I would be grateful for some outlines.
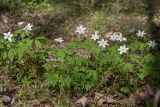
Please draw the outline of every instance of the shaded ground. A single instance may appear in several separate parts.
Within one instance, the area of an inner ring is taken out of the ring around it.
[[[74,32],[76,26],[82,24],[86,26],[88,28],[92,30],[87,32],[89,35],[92,32],[97,29],[102,32],[104,36],[106,32],[111,31],[123,31],[124,35],[129,35],[131,31],[130,31],[132,28],[134,33],[134,29],[142,28],[147,29],[146,26],[147,20],[147,16],[144,15],[140,16],[133,16],[122,14],[117,15],[119,16],[113,15],[109,15],[104,12],[106,11],[100,11],[92,12],[85,14],[72,14],[71,10],[66,6],[65,11],[60,11],[59,13],[58,9],[63,7],[64,6],[60,4],[50,12],[43,10],[31,12],[29,11],[23,11],[19,10],[7,12],[5,14],[1,14],[0,21],[0,32],[6,32],[11,30],[16,29],[17,25],[18,22],[23,21],[34,24],[34,32],[35,36],[44,35],[49,38],[50,38],[51,42],[50,44],[46,44],[48,45],[52,44],[52,40],[56,37],[63,36],[67,40],[73,36]],[[62,92],[59,96],[59,93],[56,93],[54,89],[48,89],[42,86],[44,84],[38,85],[38,83],[32,87],[32,85],[30,88],[30,83],[22,84],[18,84],[14,82],[14,77],[12,78],[8,78],[5,74],[1,73],[0,74],[0,79],[1,83],[7,84],[8,83],[12,83],[19,87],[14,89],[14,86],[10,89],[11,91],[13,87],[14,92],[23,92],[20,94],[28,95],[27,98],[21,98],[24,100],[21,102],[28,104],[28,102],[34,107],[40,107],[40,105],[43,107],[49,107],[54,105],[57,107],[69,107],[74,104],[77,100],[81,98],[82,95],[75,94],[67,92]],[[89,93],[94,94],[96,93],[94,92],[105,93],[105,95],[110,95],[117,100],[121,101],[123,99],[128,99],[130,95],[126,94],[122,95],[119,89],[120,87],[119,81],[122,84],[126,84],[126,80],[123,80],[123,77],[116,76],[114,73],[111,77],[97,87],[95,88],[93,92],[89,92],[87,94],[91,99],[95,95],[89,95],[91,94]],[[139,83],[137,87],[143,87],[148,85],[145,81],[141,81],[141,83]],[[156,24],[160,26],[160,20],[158,16],[155,19]],[[111,106],[113,105],[112,104],[117,106],[121,105],[119,103],[111,102]],[[122,102],[121,106],[127,106],[125,105],[127,104]],[[129,82],[134,82],[131,77]],[[32,97],[32,95],[33,94],[36,96]],[[70,14],[68,15],[66,17],[66,14]],[[144,106],[146,105],[141,104]],[[137,83],[132,83],[135,84]],[[54,94],[49,94],[52,93]],[[28,101],[25,100],[27,99]]]

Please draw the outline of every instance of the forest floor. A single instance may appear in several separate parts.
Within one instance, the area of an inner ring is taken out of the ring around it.
[[[130,93],[122,93],[119,88],[119,83],[123,84],[127,84],[126,80],[116,74],[107,74],[105,79],[94,88],[90,91],[82,95],[69,92],[62,92],[58,93],[53,88],[49,89],[44,87],[43,84],[37,84],[33,86],[30,86],[29,83],[23,84],[17,82],[14,77],[9,77],[0,71],[0,82],[7,85],[5,90],[9,90],[5,96],[0,94],[0,106],[2,107],[2,102],[8,102],[8,107],[12,107],[11,104],[16,102],[23,107],[25,106],[30,107],[72,107],[70,106],[76,107],[75,102],[80,103],[81,106],[84,107],[90,102],[93,107],[97,106],[102,107],[125,107],[134,106],[129,102],[136,103],[136,107],[150,107],[150,100],[154,100],[155,93],[154,88],[152,89],[150,85],[144,80],[143,81],[139,81],[137,90]],[[110,31],[123,31],[122,33],[126,35],[129,34],[130,30],[135,27],[142,28],[146,29],[147,18],[148,17],[144,15],[140,16],[132,16],[124,14],[121,14],[117,16],[113,15],[108,15],[104,12],[93,12],[82,15],[65,15],[70,13],[57,12],[53,13],[49,12],[48,13],[44,10],[28,12],[28,11],[17,10],[15,11],[11,11],[0,14],[0,32],[5,32],[13,30],[18,27],[17,23],[23,21],[33,24],[33,30],[35,37],[40,35],[44,35],[49,39],[46,45],[51,46],[54,39],[58,37],[63,37],[67,41],[73,37],[76,26],[81,24],[89,28],[88,34],[91,34],[94,30],[98,28],[103,34]],[[22,101],[17,97],[23,94],[27,96]],[[157,23],[160,23],[160,22],[157,17]],[[33,97],[32,94],[36,94],[36,97]],[[126,88],[122,91],[128,91]],[[2,87],[0,90],[4,90]],[[13,107],[18,107],[14,105]]]

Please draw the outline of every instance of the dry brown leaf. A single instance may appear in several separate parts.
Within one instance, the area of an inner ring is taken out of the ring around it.
[[[105,36],[105,38],[110,38],[112,36],[113,32],[111,31],[112,32],[108,32]]]
[[[2,98],[2,102],[9,105],[11,104],[12,98],[10,96],[4,95]]]
[[[109,104],[117,102],[118,101],[114,100],[111,96],[106,96],[103,94],[99,93],[95,93],[95,98],[94,98],[96,105],[96,106],[101,107],[107,107],[108,105]]]
[[[82,56],[86,59],[92,58],[91,57],[91,56],[85,49],[81,48],[79,48],[75,49],[76,56],[77,55]]]
[[[146,87],[148,91],[149,95],[154,96],[155,94],[152,88],[148,85],[146,86],[148,87]]]
[[[95,93],[95,97],[94,100],[97,107],[107,107],[108,106],[107,102],[108,104],[107,100],[107,97],[104,95],[99,93]]]
[[[130,95],[129,98],[129,102],[130,100],[133,104],[140,103],[146,100],[148,95],[147,94],[146,92],[142,92],[136,91],[136,92]]]
[[[48,55],[48,57],[46,59],[47,62],[51,61],[55,62],[59,60],[56,60],[59,58],[56,58],[56,57],[52,55]]]
[[[52,106],[45,101],[36,99],[36,100],[31,101],[31,103],[30,107],[54,107]]]
[[[83,97],[78,100],[77,101],[75,104],[76,105],[81,105],[82,107],[86,107],[88,104],[88,99],[85,97]]]
[[[153,99],[154,95],[154,93],[152,89],[148,86],[146,87],[145,88],[145,89],[141,91],[140,90],[136,90],[136,92],[135,92],[131,94],[130,93],[129,100],[130,102],[134,104],[141,103],[145,101],[146,100],[151,99],[149,100]]]
[[[160,101],[160,88],[156,93],[154,99],[154,107],[159,107]]]
[[[114,100],[112,96],[108,96],[107,98],[107,102],[110,103],[115,103],[119,101]]]
[[[3,21],[6,25],[8,22],[9,18],[3,15],[2,16]]]

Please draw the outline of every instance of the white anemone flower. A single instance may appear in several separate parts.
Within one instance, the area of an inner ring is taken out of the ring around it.
[[[116,40],[118,41],[122,41],[122,33],[118,32],[116,32],[112,35],[114,35]]]
[[[137,30],[139,31],[135,34],[139,37],[144,37],[145,33],[146,34],[144,31]]]
[[[12,32],[6,32],[8,33],[3,33],[4,35],[4,39],[6,39],[10,41],[11,43],[13,35],[13,34],[10,33]]]
[[[56,38],[55,41],[61,43],[65,40],[62,39],[62,37],[58,38]]]
[[[81,26],[77,27],[75,32],[79,34],[84,34],[86,29],[86,28],[82,26],[84,25],[79,25]]]
[[[99,39],[99,32],[98,31],[94,31],[96,32],[92,35],[91,39],[93,39],[95,41]]]
[[[109,45],[108,42],[108,40],[101,39],[99,42],[98,40],[99,46],[104,48]]]
[[[33,25],[32,25],[29,23],[22,29],[26,31],[32,30]]]
[[[111,41],[116,41],[117,40],[115,35],[111,35],[110,38]]]
[[[128,52],[126,51],[130,49],[125,46],[127,45],[122,45],[124,46],[119,46],[121,47],[117,49],[120,53],[121,54]]]
[[[149,47],[150,47],[154,48],[157,44],[154,39],[152,42],[151,39],[148,43]]]

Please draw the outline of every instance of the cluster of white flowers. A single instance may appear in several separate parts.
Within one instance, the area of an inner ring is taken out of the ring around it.
[[[127,41],[127,38],[123,37],[121,32],[110,32],[105,35],[110,38],[108,39],[111,41],[118,41],[120,42]],[[98,43],[100,47],[106,48],[106,46],[109,46],[108,40],[100,39],[100,35],[98,31],[95,31],[95,33],[91,35],[91,39],[95,41],[97,41],[97,43]],[[76,28],[75,32],[78,34],[85,34],[86,28],[82,26],[84,25],[80,25],[80,26]],[[122,45],[116,50],[118,50],[120,54],[127,53],[127,50],[128,52],[129,48],[127,48],[125,44],[123,45]],[[138,30],[139,31],[135,34],[139,37],[144,37],[145,34],[146,36],[146,33],[144,31]],[[148,42],[149,47],[154,47],[158,44],[155,42],[155,40],[151,41]]]
[[[4,37],[4,39],[9,41],[12,42],[12,40],[13,34],[10,32],[6,32],[8,33],[3,33]],[[29,22],[22,30],[23,30],[27,31],[32,30],[32,26]],[[26,22],[18,22],[18,26],[20,26],[24,24]]]
[[[113,41],[121,41],[119,42],[126,41],[128,39],[123,37],[121,32],[117,32],[113,33],[113,31],[110,36],[110,40]]]
[[[21,30],[30,31],[31,31],[33,26],[33,25],[29,23]],[[20,26],[20,27],[26,23],[22,21],[23,22],[18,22],[18,26]]]
[[[105,48],[107,46],[109,46],[108,40],[104,40],[104,39],[99,40],[100,38],[99,32],[97,31],[95,31],[94,35],[93,33],[91,39],[95,41],[98,40],[97,42],[101,48],[102,47]],[[122,37],[122,33],[118,32],[112,33],[114,32],[110,32],[106,34],[109,35],[111,41],[120,41],[120,42],[128,40],[126,38]],[[121,47],[117,50],[120,51],[120,54],[125,53],[126,53],[129,48],[127,48],[124,44],[123,46],[119,46]]]
[[[97,31],[95,31],[94,35],[93,33],[91,39],[95,41],[98,40],[97,42],[99,45],[99,46],[104,48],[109,45],[108,42],[108,40],[104,40],[104,39],[99,40],[100,38],[99,32]]]
[[[106,48],[106,46],[109,46],[108,40],[100,39],[100,35],[98,31],[94,31],[96,32],[90,36],[92,36],[91,39],[95,41],[97,41],[97,43],[98,43],[100,47]],[[109,35],[109,40],[112,41],[121,41],[119,42],[127,41],[127,38],[123,37],[121,32],[110,32],[106,34]],[[80,26],[76,28],[75,32],[78,34],[85,34],[86,28],[82,26],[84,25],[80,25]],[[121,46],[116,50],[118,50],[120,54],[127,53],[127,50],[128,52],[129,48],[127,48],[125,44]],[[8,33],[3,33],[4,35],[4,39],[10,41],[11,43],[13,35],[11,32],[6,32]],[[32,28],[33,24],[32,26],[29,22],[22,30],[28,31],[32,30]],[[150,47],[154,48],[157,44],[154,39],[153,42],[151,39],[148,43],[149,47]],[[147,34],[143,31],[137,30],[139,31],[135,34],[139,37],[145,37],[143,36]],[[56,38],[55,41],[56,42],[62,43],[64,40],[63,41],[62,37],[58,37],[60,38]],[[24,22],[19,22],[18,25],[20,26],[24,24]]]
[[[155,40],[150,40],[148,43],[149,47],[154,48],[157,44]],[[143,31],[137,30],[139,31],[135,34],[139,37],[144,37],[144,35],[146,35],[145,31]]]
[[[83,27],[83,25],[81,25],[77,27],[75,31],[75,33],[80,34],[85,34],[86,29],[87,28]],[[56,42],[62,43],[64,40],[63,41],[62,37],[58,37],[60,38],[56,38],[55,41]],[[95,37],[94,39],[96,39]],[[97,36],[98,36],[98,35],[97,34]]]

